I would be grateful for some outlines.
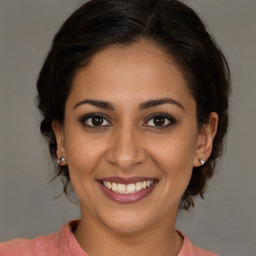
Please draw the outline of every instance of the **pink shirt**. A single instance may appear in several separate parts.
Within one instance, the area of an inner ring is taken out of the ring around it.
[[[40,236],[33,239],[17,239],[0,244],[0,256],[89,256],[80,246],[71,230],[78,224],[79,220],[69,221],[68,225],[63,225],[60,231],[49,235],[44,236]],[[213,253],[199,248],[193,245],[188,238],[184,236],[182,232],[178,231],[182,235],[184,240],[183,245],[178,255],[179,256],[218,256]]]

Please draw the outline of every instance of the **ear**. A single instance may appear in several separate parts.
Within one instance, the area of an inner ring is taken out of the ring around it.
[[[203,164],[199,162],[201,158],[205,163],[210,156],[212,151],[213,141],[217,131],[218,121],[218,116],[216,112],[212,112],[210,115],[208,123],[203,125],[198,135],[197,142],[197,146],[194,159],[194,167],[198,167],[199,166]]]
[[[66,159],[67,159],[65,145],[65,137],[64,130],[61,124],[56,120],[55,119],[52,123],[52,128],[55,134],[57,144],[57,148],[56,152],[58,160],[58,163],[61,165],[65,165]],[[64,162],[60,162],[60,158],[61,158],[64,157],[65,159],[65,161]]]

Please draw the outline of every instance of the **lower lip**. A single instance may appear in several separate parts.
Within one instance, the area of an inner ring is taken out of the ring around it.
[[[140,191],[128,194],[123,194],[117,193],[105,187],[100,181],[98,182],[105,195],[110,199],[116,202],[121,203],[134,203],[146,197],[152,192],[155,187],[157,183],[152,184],[150,187],[140,190]]]

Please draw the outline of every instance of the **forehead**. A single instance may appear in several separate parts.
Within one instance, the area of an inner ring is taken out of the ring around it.
[[[169,55],[151,42],[145,41],[141,41],[128,46],[111,46],[97,53],[91,60],[87,66],[77,72],[73,82],[70,97],[80,99],[84,97],[103,98],[101,97],[110,99],[118,96],[121,101],[128,98],[144,100],[154,97],[173,97],[178,99],[186,95],[191,97],[182,70],[178,65],[172,56]]]

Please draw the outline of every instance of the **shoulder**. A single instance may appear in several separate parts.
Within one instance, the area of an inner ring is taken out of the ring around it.
[[[214,253],[203,249],[191,244],[191,248],[193,252],[193,255],[198,256],[218,256],[218,255]]]
[[[178,233],[182,236],[184,241],[180,253],[179,252],[178,256],[218,256],[218,255],[212,252],[205,250],[194,245],[191,242],[181,231],[178,231]]]
[[[0,244],[0,255],[3,256],[43,256],[58,255],[58,233],[54,233],[52,234],[43,236],[39,236],[33,239],[16,239],[6,242]]]
[[[88,256],[83,250],[80,246],[75,237],[72,231],[76,229],[80,221],[81,220],[73,220],[66,225],[62,225],[60,231],[49,235],[41,236],[31,239],[16,239],[0,244],[0,256],[47,256],[70,255],[81,255]]]

